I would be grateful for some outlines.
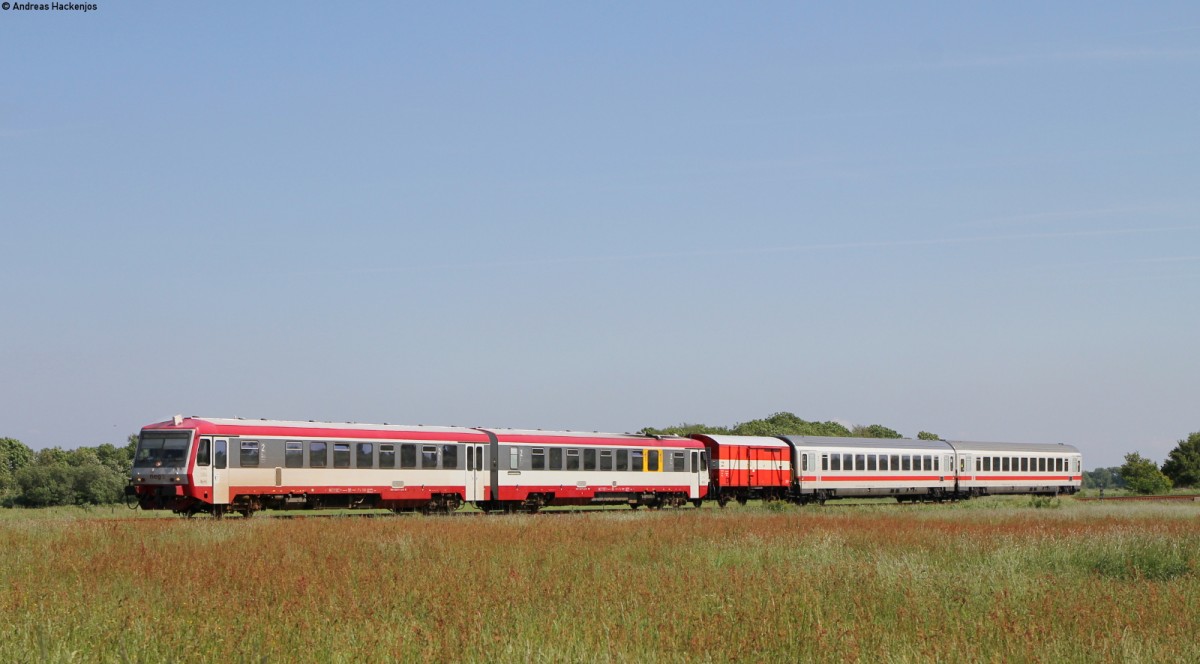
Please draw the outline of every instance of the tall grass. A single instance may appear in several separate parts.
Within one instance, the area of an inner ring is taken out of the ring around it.
[[[364,660],[503,661],[1020,661],[1199,661],[1200,647],[1192,637],[1200,627],[1199,506],[1086,505],[1064,500],[1058,510],[1032,505],[1027,498],[986,502],[990,506],[742,508],[454,518],[324,519],[112,519],[50,512],[0,518],[0,661],[360,661]]]

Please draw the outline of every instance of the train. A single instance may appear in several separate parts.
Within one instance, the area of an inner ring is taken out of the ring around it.
[[[544,507],[605,505],[656,508],[756,500],[819,503],[849,497],[887,497],[899,501],[944,501],[998,494],[1060,495],[1076,493],[1082,484],[1082,455],[1076,447],[1063,444],[976,443],[967,441],[790,436],[771,437],[695,434],[688,437],[638,434],[188,417],[179,416],[142,427],[126,493],[143,510],[169,510],[182,515],[238,513],[247,517],[263,509],[386,509],[398,512],[451,513],[468,503],[486,512],[535,512]]]

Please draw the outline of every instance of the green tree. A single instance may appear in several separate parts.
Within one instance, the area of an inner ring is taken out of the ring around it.
[[[645,427],[639,433],[646,435],[665,435],[688,436],[692,434],[710,434],[717,435],[730,434],[730,429],[723,427],[717,427],[701,424],[691,424],[685,423],[671,427],[661,428]]]
[[[1129,489],[1140,494],[1158,494],[1165,493],[1171,489],[1172,483],[1170,479],[1160,471],[1158,466],[1152,461],[1143,457],[1137,453],[1130,453],[1125,456],[1125,462],[1120,468],[1120,474]]]
[[[69,465],[70,457],[68,452],[59,447],[55,446],[50,448],[44,448],[36,452],[34,462],[37,465],[47,466],[62,465]]]
[[[15,479],[16,472],[34,462],[34,452],[18,440],[5,437],[0,439],[0,505],[9,506],[15,498],[18,489]]]
[[[99,505],[115,503],[122,500],[124,488],[128,477],[100,463],[73,468],[71,476],[73,495],[76,504],[88,504]]]
[[[701,424],[683,424],[672,427],[662,428],[646,427],[639,432],[649,435],[678,435],[685,436],[693,434],[764,436],[804,435],[815,436],[850,436],[850,431],[841,424],[830,421],[823,422],[807,421],[790,412],[777,412],[767,417],[739,423],[732,427],[712,426]]]
[[[796,435],[819,436],[849,436],[849,431],[842,425],[833,421],[819,422],[805,420],[790,412],[777,412],[765,418],[753,420],[737,424],[733,429],[733,434],[740,435],[775,436]]]
[[[30,507],[40,507],[76,504],[74,469],[66,464],[34,464],[25,467],[16,473],[15,477],[19,492],[15,502]]]
[[[901,434],[894,430],[878,424],[874,424],[867,426],[857,425],[853,427],[851,431],[853,436],[867,438],[885,438],[894,439],[903,437]]]
[[[1083,472],[1082,477],[1083,488],[1094,489],[1107,489],[1122,488],[1126,485],[1120,473],[1121,467],[1108,467],[1106,468],[1097,468],[1093,470]]]
[[[117,447],[111,444],[106,443],[95,448],[98,460],[103,465],[122,475],[128,475],[131,468],[132,459],[132,455],[126,447]]]
[[[1177,445],[1169,454],[1161,469],[1163,473],[1172,480],[1175,486],[1183,486],[1192,487],[1200,485],[1200,432],[1192,432],[1186,439],[1178,441]]]
[[[938,434],[925,431],[920,431],[916,437],[920,440],[940,440],[940,436]]]

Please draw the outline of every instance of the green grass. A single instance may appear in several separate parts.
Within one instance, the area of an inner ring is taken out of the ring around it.
[[[0,510],[0,661],[380,661],[787,661],[996,661],[1001,662],[1200,661],[1200,648],[1192,636],[1200,627],[1200,504],[1113,504],[1011,497],[943,505],[747,506],[451,518],[409,516],[375,519],[182,519],[100,509]]]

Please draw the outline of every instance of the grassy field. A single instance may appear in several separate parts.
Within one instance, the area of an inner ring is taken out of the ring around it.
[[[1200,504],[1115,504],[992,498],[945,506],[743,507],[511,516],[185,520],[117,510],[0,510],[0,661],[610,661],[862,661],[1129,662],[1200,661]]]

